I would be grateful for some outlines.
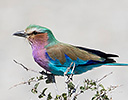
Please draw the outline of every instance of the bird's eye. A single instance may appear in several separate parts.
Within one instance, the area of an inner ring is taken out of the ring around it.
[[[35,34],[37,34],[39,33],[35,31],[31,34],[37,35]]]

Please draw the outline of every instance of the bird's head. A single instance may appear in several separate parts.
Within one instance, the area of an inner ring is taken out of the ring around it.
[[[37,43],[43,43],[47,42],[49,45],[49,43],[57,41],[50,30],[47,28],[37,25],[29,25],[25,30],[21,31],[19,31],[13,34],[13,35],[21,37],[27,38],[30,43],[30,44]]]

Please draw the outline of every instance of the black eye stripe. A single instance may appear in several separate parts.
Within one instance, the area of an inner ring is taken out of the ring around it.
[[[34,31],[31,33],[26,34],[28,35],[28,36],[33,34],[36,35],[41,33],[39,32]]]
[[[38,34],[40,33],[35,31],[31,33],[35,35]]]
[[[28,36],[32,34],[30,33],[26,35],[28,35]]]

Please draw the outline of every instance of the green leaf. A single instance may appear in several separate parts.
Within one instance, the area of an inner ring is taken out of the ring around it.
[[[43,98],[45,95],[46,97],[45,92],[47,89],[46,87],[45,89],[43,89],[42,93],[37,97],[42,98]]]
[[[28,85],[30,85],[31,81],[35,79],[35,77],[33,77],[28,80]]]
[[[104,93],[101,97],[104,99],[102,100],[109,100],[108,96],[105,94]]]
[[[97,87],[95,87],[91,89],[92,91],[97,90]]]
[[[61,95],[56,95],[56,98],[53,100],[61,100],[60,97],[61,99]]]
[[[39,82],[34,85],[34,89],[38,89],[36,88],[38,87],[40,83]]]
[[[100,91],[101,95],[102,93],[108,91],[104,89],[101,89]]]
[[[51,92],[48,94],[47,100],[51,100],[52,99]]]
[[[37,97],[39,98],[43,98],[44,96],[45,95],[41,94]]]
[[[36,78],[34,77],[33,77],[28,80],[34,80]]]
[[[52,80],[48,79],[44,82],[46,82],[46,84],[52,83]]]
[[[95,95],[94,98],[93,96],[91,100],[93,100],[97,97]]]
[[[77,99],[76,95],[73,99],[73,100],[77,100]]]
[[[91,82],[90,85],[96,86],[96,82]]]
[[[31,89],[31,92],[35,94],[35,93],[39,92],[37,90],[37,88],[39,84],[39,82],[35,84],[33,89]]]
[[[39,76],[38,80],[42,80],[43,78],[42,74],[41,76]]]
[[[62,96],[64,99],[65,100],[67,100],[67,93],[63,93]]]
[[[99,92],[100,91],[96,91],[95,97],[96,95],[96,97],[100,95]]]
[[[73,89],[74,89],[75,85],[71,82],[68,83],[68,88]]]
[[[80,89],[81,91],[79,92],[83,93],[85,91],[85,87],[83,86],[81,86]]]
[[[35,89],[31,89],[31,92],[35,94],[37,93],[37,90]]]
[[[104,89],[105,89],[103,85],[101,84],[98,85],[103,88]]]
[[[42,94],[45,94],[45,92],[47,89],[46,87],[42,92]]]

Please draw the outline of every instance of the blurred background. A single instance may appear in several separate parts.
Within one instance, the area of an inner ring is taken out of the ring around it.
[[[18,30],[24,30],[27,26],[31,24],[35,24],[43,26],[51,29],[58,40],[67,43],[75,45],[83,46],[104,51],[108,53],[114,53],[119,55],[121,57],[116,61],[121,62],[128,63],[128,27],[128,0],[0,0],[0,46],[0,66],[1,64],[0,71],[0,100],[38,100],[38,95],[35,95],[30,92],[33,86],[23,85],[17,87],[9,90],[9,88],[18,83],[25,81],[34,76],[39,76],[32,72],[27,72],[20,66],[14,63],[13,60],[14,59],[30,68],[37,70],[42,70],[34,61],[32,57],[32,53],[31,48],[26,39],[15,37],[11,35]],[[77,83],[80,79],[82,85],[84,78],[94,79],[98,79],[111,72],[113,72],[113,74],[104,79],[102,83],[105,87],[109,87],[111,85],[123,85],[116,89],[108,95],[115,100],[126,100],[128,92],[128,67],[112,67],[102,66],[102,67],[94,69],[85,73],[81,75],[74,76],[74,82]],[[90,100],[94,93],[90,91],[88,91],[83,94],[79,96],[78,100]],[[64,77],[57,77],[57,83],[60,93],[64,91]],[[51,91],[53,96],[55,93],[52,84],[46,85],[42,82],[41,88],[49,87],[48,91]]]

